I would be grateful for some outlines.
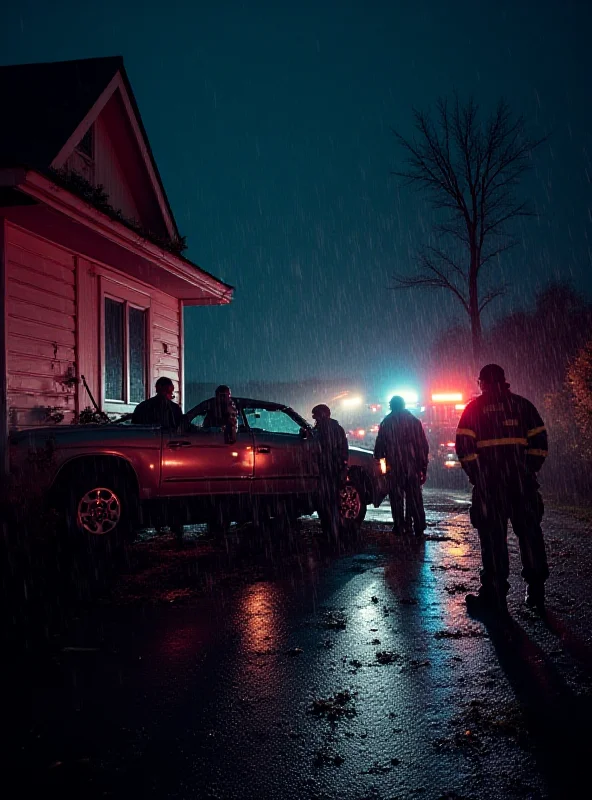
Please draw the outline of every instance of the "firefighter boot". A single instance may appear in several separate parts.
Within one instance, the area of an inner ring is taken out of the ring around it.
[[[481,586],[475,594],[470,594],[466,595],[465,600],[469,615],[477,617],[490,616],[508,616],[508,611],[506,598],[494,590]]]
[[[525,604],[530,608],[538,610],[540,613],[544,613],[545,609],[545,593],[544,584],[540,583],[535,583],[527,585],[525,597]]]

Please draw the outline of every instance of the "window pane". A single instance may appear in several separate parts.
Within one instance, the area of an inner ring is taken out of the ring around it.
[[[280,410],[274,410],[250,408],[245,408],[245,413],[250,429],[257,431],[263,431],[271,433],[277,433],[288,434],[297,436],[300,431],[300,425],[287,414]]]
[[[109,298],[105,298],[105,399],[124,401],[124,304]]]
[[[130,378],[130,402],[134,403],[143,401],[146,397],[146,311],[129,307],[129,338],[130,356],[129,360]]]

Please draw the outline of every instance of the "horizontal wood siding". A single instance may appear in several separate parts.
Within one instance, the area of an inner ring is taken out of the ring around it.
[[[83,258],[78,258],[78,303],[80,326],[78,333],[78,356],[80,373],[85,375],[93,395],[103,407],[104,399],[101,394],[102,337],[100,331],[100,321],[102,297],[99,286],[100,280],[110,296],[125,298],[126,289],[149,297],[151,329],[148,344],[150,370],[148,392],[153,395],[155,381],[162,376],[170,377],[175,382],[175,393],[180,403],[182,389],[180,382],[180,356],[181,350],[178,300],[172,297],[126,277],[120,273],[105,266],[90,262]],[[88,396],[80,386],[80,407],[89,405]],[[133,304],[133,297],[126,296]]]
[[[149,297],[149,394],[153,394],[155,381],[164,375],[174,381],[176,398],[182,403],[181,337],[182,333],[179,304],[176,299],[128,278],[117,271],[72,254],[19,228],[7,225],[6,266],[7,395],[9,424],[15,428],[47,423],[49,414],[56,410],[64,415],[63,423],[69,423],[76,412],[91,402],[81,383],[69,385],[66,379],[84,374],[95,398],[102,405],[101,389],[102,339],[100,328],[101,304],[100,280],[109,279],[115,295],[128,289]]]
[[[65,383],[69,376],[75,375],[76,361],[75,347],[76,343],[75,260],[72,254],[23,230],[9,225],[7,229],[6,266],[7,356],[7,390],[9,421],[12,426],[43,424],[52,409],[64,415],[64,421],[68,422],[76,410],[76,387]]]
[[[169,377],[174,381],[176,400],[183,403],[181,380],[181,327],[180,323],[178,301],[171,297],[160,292],[156,292],[153,296],[151,309],[153,336],[152,344],[153,382],[160,377]]]

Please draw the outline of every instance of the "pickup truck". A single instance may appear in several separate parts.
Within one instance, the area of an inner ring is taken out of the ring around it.
[[[259,507],[294,518],[317,510],[318,484],[317,444],[312,427],[290,407],[281,404],[245,398],[233,398],[239,415],[236,441],[227,444],[223,430],[204,426],[209,401],[204,401],[186,414],[180,429],[173,431],[153,425],[136,425],[127,419],[114,423],[43,427],[12,432],[10,439],[10,467],[13,484],[40,494],[45,503],[64,512],[68,529],[77,537],[129,538],[141,525],[165,523],[182,508],[184,524],[208,522],[221,506],[227,519],[238,521],[250,518]],[[344,523],[361,524],[369,504],[379,507],[387,492],[384,478],[370,451],[350,446],[348,480],[342,494],[341,512]]]

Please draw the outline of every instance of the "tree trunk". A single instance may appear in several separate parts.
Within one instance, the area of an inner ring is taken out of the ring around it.
[[[482,332],[479,305],[477,273],[474,264],[471,264],[469,279],[469,312],[471,327],[473,366],[474,372],[476,375],[480,367],[482,339]]]

